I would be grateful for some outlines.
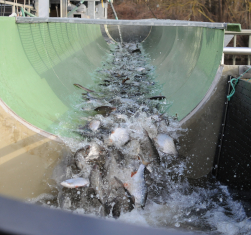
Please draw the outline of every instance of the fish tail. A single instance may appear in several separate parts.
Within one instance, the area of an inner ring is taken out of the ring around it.
[[[142,164],[146,166],[149,165],[152,161],[149,162],[142,160]]]
[[[152,161],[148,162],[143,160],[142,156],[139,154],[138,157],[139,160],[141,160],[142,164],[146,166],[150,164]]]

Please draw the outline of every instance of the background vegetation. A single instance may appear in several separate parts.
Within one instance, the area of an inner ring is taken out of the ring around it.
[[[195,21],[214,22],[218,22],[241,23],[243,29],[250,29],[251,25],[250,18],[251,12],[251,0],[114,0],[114,6],[117,13],[119,19],[143,19],[150,18],[167,19],[188,20]],[[238,38],[237,46],[247,46],[248,42],[248,37],[243,37]],[[110,8],[108,13],[109,18],[115,18]]]

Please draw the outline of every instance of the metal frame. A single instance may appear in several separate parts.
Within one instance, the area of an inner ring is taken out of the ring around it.
[[[224,54],[237,55],[246,55],[250,56],[251,54],[251,48],[249,47],[224,47],[223,52]],[[250,59],[249,61],[249,66],[250,64]]]
[[[70,18],[59,18],[55,17],[43,18],[42,17],[36,18],[31,18],[17,17],[16,19],[16,23],[70,23],[91,24],[113,25],[128,25],[149,26],[170,26],[199,27],[203,27],[219,29],[226,29],[227,27],[227,23],[218,23],[198,22],[187,21],[173,20],[151,20],[153,19],[147,20],[122,20],[100,19],[92,19]]]
[[[30,0],[28,0],[28,5],[24,5],[26,4],[26,0],[24,0],[24,4],[17,3],[8,1],[0,0],[1,5],[2,4],[11,5],[12,7],[12,13],[15,12],[15,7],[23,7],[24,9],[28,9],[29,14],[30,12],[30,10],[35,10],[33,6],[30,6]]]
[[[249,29],[244,29],[239,32],[225,31],[225,34],[228,35],[233,35],[234,37],[234,47],[224,48],[224,49],[223,53],[227,54],[232,54],[233,56],[233,65],[237,64],[236,63],[236,56],[234,55],[248,55],[248,65],[250,65],[251,61],[251,30]],[[239,35],[247,35],[249,36],[249,40],[248,47],[241,47],[243,48],[237,47],[237,36]],[[222,64],[224,64],[224,54],[223,55]]]

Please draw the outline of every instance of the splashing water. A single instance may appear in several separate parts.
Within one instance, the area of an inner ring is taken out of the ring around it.
[[[195,180],[187,179],[184,174],[186,167],[186,159],[177,154],[178,146],[177,139],[182,131],[177,120],[164,114],[171,105],[161,94],[161,85],[155,81],[155,69],[150,63],[150,59],[141,46],[134,44],[125,44],[122,48],[111,45],[111,52],[107,57],[103,67],[94,72],[93,77],[96,85],[87,88],[95,92],[85,92],[80,100],[80,95],[78,91],[70,97],[74,108],[62,118],[59,125],[55,127],[59,136],[64,136],[64,132],[72,132],[71,138],[61,137],[74,154],[65,159],[55,168],[53,177],[55,184],[51,194],[42,195],[30,201],[55,208],[60,208],[80,214],[87,214],[106,217],[112,219],[116,218],[121,221],[149,226],[183,228],[194,231],[203,231],[209,234],[251,234],[251,223],[245,212],[241,203],[232,199],[227,187],[209,178]],[[116,176],[123,183],[132,184],[133,178],[130,173],[140,168],[142,161],[150,162],[143,175],[148,194],[144,209],[136,207],[132,199],[134,195],[130,195],[130,191],[125,185],[121,186],[115,179]],[[90,187],[73,189],[63,188],[60,184],[63,180],[77,177],[90,178]],[[165,138],[163,143],[157,138],[161,133]],[[169,145],[165,145],[167,140]]]

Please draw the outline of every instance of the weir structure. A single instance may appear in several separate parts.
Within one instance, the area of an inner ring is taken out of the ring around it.
[[[118,37],[118,25],[120,25],[122,36],[126,41],[135,40],[141,42],[145,50],[150,56],[151,62],[156,68],[157,81],[163,86],[163,94],[172,104],[167,113],[177,116],[182,126],[189,130],[179,139],[181,147],[179,154],[190,157],[191,166],[187,174],[190,178],[199,178],[209,173],[212,167],[216,142],[217,142],[219,125],[221,121],[221,114],[217,111],[222,108],[223,98],[220,102],[215,92],[218,88],[222,70],[220,63],[222,57],[224,36],[224,30],[239,30],[240,25],[233,25],[222,23],[212,23],[165,20],[139,20],[135,21],[123,20],[99,20],[60,18],[19,18],[0,17],[0,27],[5,30],[0,37],[0,53],[1,57],[0,72],[0,194],[23,199],[32,198],[48,191],[52,172],[58,161],[68,150],[56,135],[55,129],[59,124],[59,119],[71,109],[71,104],[68,97],[76,91],[73,83],[78,83],[88,87],[93,84],[92,72],[102,65],[102,60],[109,52],[109,48],[100,31],[104,28],[109,38],[116,41]]]

